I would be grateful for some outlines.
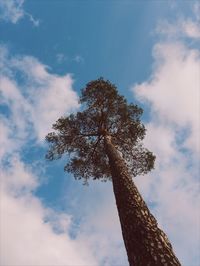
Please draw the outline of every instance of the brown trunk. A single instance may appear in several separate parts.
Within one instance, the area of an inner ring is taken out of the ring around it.
[[[174,266],[181,265],[174,253],[167,237],[163,231],[158,228],[156,219],[153,217],[133,182],[126,165],[119,153],[112,143],[110,136],[105,136],[105,140],[106,152],[108,157],[112,175],[113,187],[121,225],[123,238],[127,252],[129,263],[132,266],[160,266],[164,265],[168,266],[172,265]]]

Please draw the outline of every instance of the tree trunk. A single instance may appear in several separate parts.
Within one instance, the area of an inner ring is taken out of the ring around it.
[[[142,198],[129,173],[128,174],[128,169],[124,161],[117,150],[112,143],[110,136],[104,136],[106,151],[108,157],[112,175],[113,188],[122,230],[122,233],[127,253],[130,266],[160,266],[164,265],[168,266],[172,265],[173,266],[181,265],[174,253],[171,245],[167,237],[163,231],[158,228],[156,220],[150,212],[147,206]]]

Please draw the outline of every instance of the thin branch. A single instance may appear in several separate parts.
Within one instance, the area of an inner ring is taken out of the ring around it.
[[[92,159],[98,145],[102,137],[103,136],[99,136],[95,144],[92,152],[90,156],[89,155],[87,162],[86,160],[86,164],[89,163],[90,160]]]
[[[79,133],[80,136],[88,137],[93,136],[98,136],[99,138],[99,134],[95,132],[91,133],[85,134],[82,133]]]

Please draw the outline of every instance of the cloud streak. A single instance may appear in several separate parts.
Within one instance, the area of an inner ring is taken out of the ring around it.
[[[18,23],[22,18],[26,16],[34,26],[38,27],[40,22],[39,20],[34,18],[31,14],[25,11],[23,7],[24,3],[24,0],[0,0],[0,20],[2,20],[6,22],[10,22],[14,24]]]

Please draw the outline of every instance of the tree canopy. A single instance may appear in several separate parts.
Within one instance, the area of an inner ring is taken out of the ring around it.
[[[127,164],[131,174],[134,176],[144,174],[151,170],[154,166],[155,156],[142,145],[142,141],[145,135],[146,130],[140,120],[143,110],[136,105],[127,103],[126,99],[118,93],[116,86],[100,77],[99,79],[89,82],[81,92],[80,102],[84,110],[65,117],[59,118],[53,126],[54,131],[48,134],[46,138],[50,145],[49,151],[45,157],[49,160],[59,159],[63,154],[68,154],[67,162],[65,166],[65,170],[74,174],[75,178],[88,180],[89,178],[105,180],[111,179],[111,175],[108,158],[106,154],[104,140],[105,134],[110,136],[113,144],[121,154]]]

